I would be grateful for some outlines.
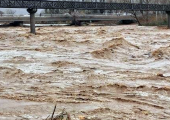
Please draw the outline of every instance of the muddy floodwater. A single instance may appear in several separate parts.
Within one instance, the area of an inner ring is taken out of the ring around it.
[[[41,27],[37,28],[37,35],[29,34],[29,28],[16,27],[0,28],[0,120],[42,120],[47,118],[47,116],[51,115],[56,103],[56,114],[59,114],[64,108],[70,115],[72,120],[163,120],[170,120],[170,31],[164,27],[148,27],[131,25],[125,26],[107,26],[67,27]]]

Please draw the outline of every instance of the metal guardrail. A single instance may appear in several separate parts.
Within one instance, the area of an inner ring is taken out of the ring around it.
[[[3,8],[29,8],[46,9],[73,9],[90,10],[132,10],[137,11],[135,10],[152,11],[170,11],[170,5],[160,4],[145,4],[127,3],[116,3],[98,2],[86,2],[68,1],[57,1],[39,0],[0,0],[0,7]]]

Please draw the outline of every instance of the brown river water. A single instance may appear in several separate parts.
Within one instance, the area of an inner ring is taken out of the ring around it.
[[[72,120],[161,120],[170,120],[170,31],[164,27],[148,27],[132,25],[124,26],[98,26],[76,27],[38,27],[36,36],[29,33],[29,28],[16,27],[0,28],[0,120],[42,120],[52,113],[55,103],[56,105],[56,114],[59,114],[64,108],[70,115]]]

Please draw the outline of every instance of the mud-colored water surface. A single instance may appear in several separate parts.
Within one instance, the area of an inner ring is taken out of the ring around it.
[[[72,120],[157,120],[161,119],[170,120],[170,30],[163,27],[141,27],[134,25],[129,26],[85,27],[44,27],[37,28],[37,35],[29,34],[29,28],[1,28],[0,35],[0,119],[18,120],[22,119],[35,120],[42,120],[52,113],[55,104],[57,105],[56,110],[56,114],[61,112],[64,108],[71,116]]]

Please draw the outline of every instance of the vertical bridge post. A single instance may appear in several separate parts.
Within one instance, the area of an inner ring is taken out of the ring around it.
[[[27,12],[30,13],[30,32],[34,34],[36,33],[35,28],[35,14],[37,11],[37,9],[33,8],[29,8],[28,7]]]
[[[168,29],[170,29],[170,11],[166,11],[168,18],[168,22],[167,20],[168,24]]]

